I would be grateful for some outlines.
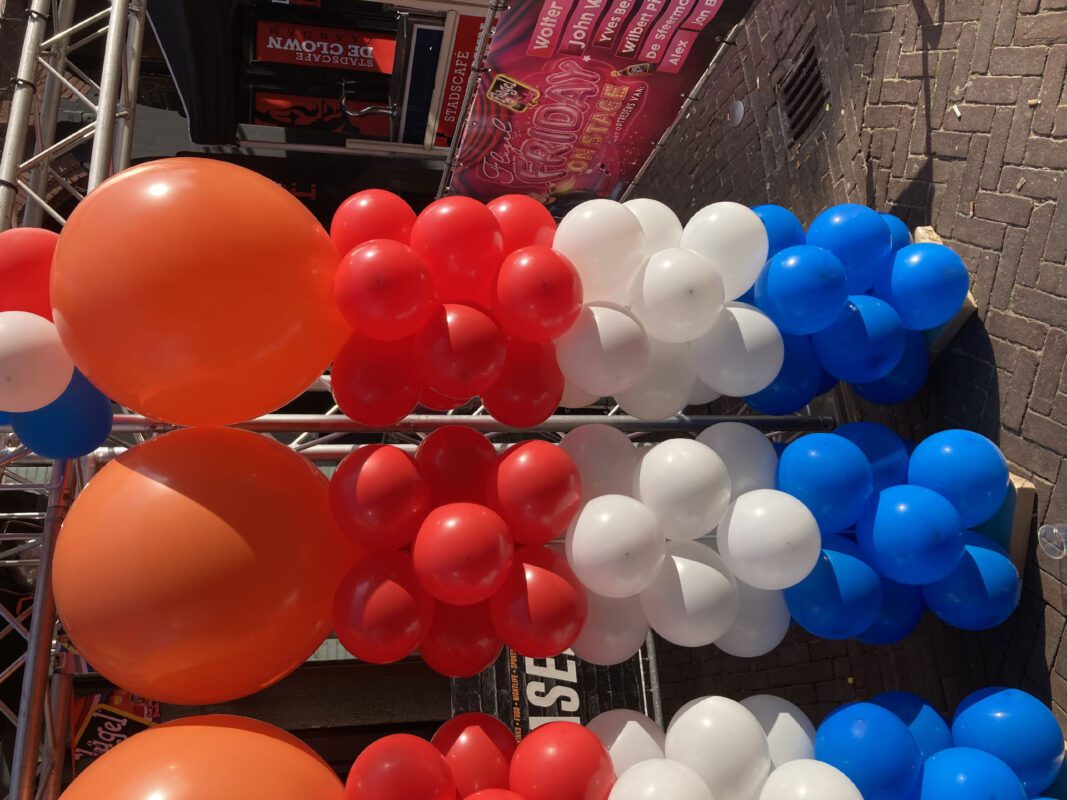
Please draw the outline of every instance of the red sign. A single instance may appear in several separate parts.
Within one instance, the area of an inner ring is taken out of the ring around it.
[[[558,212],[591,197],[617,197],[633,179],[680,108],[681,102],[708,64],[718,45],[708,24],[724,3],[718,0],[514,0],[498,23],[488,57],[489,72],[481,78],[459,152],[451,191],[484,200],[508,193],[524,193],[537,197]]]
[[[475,67],[473,62],[478,39],[485,17],[461,15],[457,24],[453,47],[448,67],[438,119],[436,135],[436,146],[448,147],[457,128],[467,85],[472,71]]]
[[[255,57],[257,61],[388,74],[393,72],[396,44],[395,37],[384,34],[370,33],[356,30],[257,20]]]
[[[285,127],[303,127],[360,136],[390,138],[389,118],[384,115],[372,115],[349,119],[342,107],[340,97],[325,97],[262,91],[255,91],[252,123]],[[354,112],[380,103],[352,100],[347,100],[348,110]]]

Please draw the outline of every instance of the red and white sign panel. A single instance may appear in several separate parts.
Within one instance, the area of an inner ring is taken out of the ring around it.
[[[458,20],[453,47],[449,63],[439,115],[436,136],[436,146],[449,146],[457,128],[467,84],[474,66],[474,57],[480,30],[485,21],[483,16],[461,15]]]
[[[256,28],[255,61],[388,74],[393,73],[396,45],[395,37],[386,34],[372,33],[357,30],[258,20]]]

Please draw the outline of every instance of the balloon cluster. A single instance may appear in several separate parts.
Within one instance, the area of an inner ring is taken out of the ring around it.
[[[809,434],[787,445],[777,464],[777,488],[801,501],[813,513],[822,534],[822,550],[815,567],[806,578],[784,592],[793,619],[809,632],[826,639],[858,638],[873,645],[897,642],[914,630],[927,608],[947,624],[969,630],[984,630],[1005,622],[1020,601],[1021,583],[1017,569],[998,543],[972,529],[994,516],[1008,499],[1009,477],[1006,461],[995,445],[983,436],[966,430],[947,430],[928,437],[909,454],[907,445],[888,428],[865,421],[842,426],[833,434]]]
[[[348,776],[345,800],[453,800],[465,798],[472,800],[607,800],[615,779],[612,762],[605,747],[589,729],[571,722],[556,722],[539,727],[517,743],[511,731],[495,718],[478,712],[454,717],[437,731],[430,742],[404,734],[386,736],[366,748],[356,760]]]
[[[334,298],[353,331],[332,364],[332,389],[339,407],[351,418],[369,425],[391,425],[420,405],[440,412],[457,408],[478,395],[489,413],[504,423],[522,428],[544,421],[560,404],[564,387],[552,343],[576,322],[582,302],[582,284],[570,261],[550,246],[557,226],[547,210],[531,198],[517,195],[501,197],[486,205],[465,196],[438,199],[417,216],[403,199],[385,190],[366,190],[353,195],[339,207],[331,224],[331,237],[342,259],[336,275]]]
[[[849,704],[831,713],[818,728],[814,741],[815,758],[839,769],[861,790],[864,800],[964,800],[979,797],[995,800],[1022,800],[1037,797],[1055,781],[1065,758],[1062,730],[1051,710],[1034,697],[1017,689],[993,687],[974,692],[960,703],[949,726],[932,706],[908,692],[888,692],[865,702]]]
[[[713,643],[736,656],[756,656],[769,652],[783,640],[791,621],[782,590],[804,580],[819,558],[820,537],[815,518],[799,500],[773,488],[777,457],[773,445],[755,427],[727,421],[706,429],[695,440],[677,437],[640,450],[621,432],[601,423],[582,426],[564,436],[560,447],[572,457],[581,477],[584,504],[566,534],[565,547],[568,563],[588,592],[588,619],[572,648],[581,659],[599,664],[618,664],[633,655],[644,641],[650,627],[665,639],[680,646],[695,647]],[[698,540],[717,530],[717,550]]]
[[[87,454],[103,443],[111,431],[112,410],[110,401],[75,368],[54,324],[49,292],[49,278],[52,259],[59,237],[50,231],[33,228],[14,228],[0,233],[0,403],[4,423],[10,424],[23,446],[47,458],[73,458]]]
[[[484,435],[463,426],[447,426],[428,435],[413,457],[394,445],[370,445],[359,448],[341,462],[330,482],[330,504],[339,527],[371,555],[357,563],[342,579],[333,604],[333,626],[342,644],[358,658],[376,663],[394,662],[418,649],[426,663],[443,674],[458,677],[476,674],[494,661],[503,643],[530,657],[552,657],[571,647],[587,616],[584,591],[564,559],[543,546],[565,530],[580,507],[581,485],[577,468],[564,449],[538,439],[519,443],[499,455]]]
[[[849,383],[859,396],[876,403],[899,403],[911,398],[925,382],[928,366],[927,348],[922,333],[948,322],[965,302],[970,278],[962,259],[944,244],[913,243],[907,227],[900,219],[854,204],[840,204],[820,213],[805,232],[798,219],[784,208],[770,204],[752,209],[767,229],[769,259],[746,298],[775,322],[783,336],[786,362],[774,381],[745,401],[763,413],[781,414],[795,412],[840,380]]]

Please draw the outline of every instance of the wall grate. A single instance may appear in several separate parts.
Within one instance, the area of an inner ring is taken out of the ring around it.
[[[829,98],[829,92],[823,79],[820,64],[813,43],[809,42],[803,49],[793,65],[779,84],[779,99],[783,108],[787,131],[791,143],[800,143],[812,131],[823,114]]]

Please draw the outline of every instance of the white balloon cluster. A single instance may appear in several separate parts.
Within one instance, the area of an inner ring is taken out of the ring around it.
[[[811,800],[862,800],[862,795],[848,777],[831,765],[814,760],[815,728],[802,710],[789,701],[772,695],[755,695],[739,703],[721,696],[702,697],[689,702],[677,712],[665,731],[641,713],[623,709],[606,712],[591,720],[588,727],[608,749],[617,778],[608,800]]]
[[[9,412],[25,412],[37,410],[53,402],[64,392],[71,380],[74,368],[73,362],[65,350],[55,326],[51,321],[30,312],[14,310],[0,313],[0,409]]]
[[[639,449],[622,432],[603,424],[584,425],[568,433],[560,444],[577,466],[582,482],[584,504],[565,536],[565,551],[572,570],[588,591],[589,609],[586,624],[572,649],[581,659],[598,664],[618,664],[632,656],[645,640],[649,627],[674,644],[693,648],[713,643],[732,656],[752,657],[768,653],[782,641],[791,621],[782,590],[801,582],[813,569],[820,554],[821,538],[815,518],[802,502],[774,488],[777,459],[774,447],[761,432],[744,423],[724,422],[707,428],[695,439],[677,438]],[[716,548],[698,540],[714,534]]]
[[[570,258],[581,278],[586,303],[575,325],[556,341],[558,362],[569,387],[562,406],[577,407],[611,395],[628,414],[645,419],[665,419],[692,404],[710,402],[721,395],[744,397],[766,388],[776,377],[784,361],[783,338],[774,323],[755,307],[734,301],[754,285],[767,259],[769,245],[765,227],[753,210],[737,203],[719,202],[698,211],[684,227],[669,207],[651,199],[637,199],[623,203],[598,198],[577,206],[560,222],[552,247]]]

